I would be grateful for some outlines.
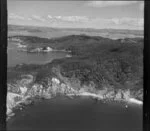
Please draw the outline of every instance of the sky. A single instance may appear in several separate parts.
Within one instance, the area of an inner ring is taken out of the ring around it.
[[[43,0],[39,1],[35,0],[9,0],[7,1],[8,5],[8,24],[23,25],[43,26],[63,28],[91,28],[102,29],[106,28],[125,29],[132,29],[143,30],[144,18],[144,2],[142,1],[84,1],[53,1]]]

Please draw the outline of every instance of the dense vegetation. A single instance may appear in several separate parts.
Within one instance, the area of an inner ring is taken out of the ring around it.
[[[114,40],[97,36],[75,35],[71,35],[69,36],[52,39],[43,38],[28,36],[15,36],[12,38],[18,38],[22,40],[22,44],[28,45],[29,48],[43,47],[48,46],[54,49],[58,49],[69,50],[72,54],[72,58],[66,58],[55,60],[51,63],[39,66],[40,65],[19,65],[13,68],[8,68],[8,81],[12,80],[12,78],[19,76],[23,73],[33,73],[36,77],[35,81],[40,82],[46,85],[46,78],[56,75],[54,76],[60,77],[60,75],[71,80],[75,80],[78,79],[81,83],[81,85],[87,85],[93,81],[97,88],[107,87],[120,88],[124,88],[137,89],[142,88],[143,74],[143,38],[130,38]]]

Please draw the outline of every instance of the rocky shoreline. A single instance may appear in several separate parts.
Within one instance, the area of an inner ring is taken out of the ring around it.
[[[23,45],[20,43],[15,44],[17,45],[19,51],[22,51],[30,53],[42,53],[53,52],[51,51],[56,52],[57,51],[61,52],[65,52],[69,53],[72,51],[60,50],[52,49],[52,48],[48,46],[44,47],[41,48],[41,47],[34,48],[32,49],[33,48],[29,49],[31,48],[28,49],[27,45]]]
[[[25,87],[18,86],[18,91],[14,92],[10,91],[8,91],[7,98],[7,120],[11,117],[15,115],[13,112],[16,108],[19,108],[21,111],[23,108],[23,106],[27,106],[28,105],[33,104],[33,102],[36,98],[41,99],[50,99],[57,96],[58,95],[63,95],[71,97],[78,96],[87,96],[97,100],[108,101],[106,100],[113,101],[126,102],[127,105],[128,103],[141,105],[144,103],[141,101],[134,98],[136,97],[132,95],[134,94],[129,90],[120,90],[122,89],[116,90],[104,88],[101,90],[97,90],[92,92],[87,91],[83,88],[76,90],[67,83],[61,83],[59,79],[55,78],[52,78],[49,82],[48,88],[46,90],[42,85],[38,84],[34,84],[31,88],[27,88],[27,84],[28,86],[33,80],[32,76],[27,76],[29,77],[28,81],[22,80],[22,82],[26,83],[26,87],[24,86]],[[10,85],[7,86],[10,87]]]

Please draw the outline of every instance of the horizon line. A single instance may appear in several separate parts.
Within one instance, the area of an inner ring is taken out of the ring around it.
[[[88,28],[85,27],[81,28],[67,27],[52,27],[48,26],[36,25],[29,25],[15,24],[6,24],[9,26],[21,26],[34,27],[38,27],[49,28],[62,29],[88,29],[101,30],[106,30],[107,29],[107,30],[111,29],[116,30],[124,30],[137,31],[144,31],[144,29],[134,29],[120,28],[121,29],[114,28],[98,28],[86,27]]]

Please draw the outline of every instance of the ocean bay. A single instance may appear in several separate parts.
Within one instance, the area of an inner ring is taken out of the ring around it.
[[[109,131],[113,130],[120,131],[130,131],[134,130],[141,131],[142,129],[142,107],[133,106],[129,105],[126,109],[124,104],[112,102],[113,103],[103,103],[102,101],[98,101],[98,102],[90,98],[86,97],[78,97],[70,98],[62,96],[58,96],[49,100],[43,100],[39,102],[37,102],[33,105],[27,107],[21,111],[16,112],[15,116],[8,120],[8,122],[7,126],[8,130],[24,130],[29,129],[29,130],[33,129],[38,130],[57,130],[61,129],[70,130],[72,129],[77,130],[89,129],[94,130],[99,130],[101,129]]]

